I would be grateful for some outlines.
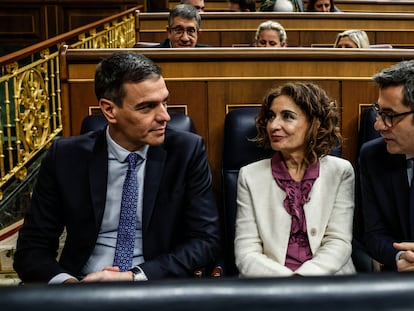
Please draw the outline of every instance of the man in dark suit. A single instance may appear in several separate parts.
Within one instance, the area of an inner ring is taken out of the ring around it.
[[[413,174],[413,167],[411,159],[414,155],[414,61],[403,61],[376,74],[372,79],[379,85],[379,93],[378,102],[372,107],[378,116],[373,128],[379,131],[382,137],[375,139],[364,144],[361,149],[359,161],[361,189],[361,205],[364,222],[364,242],[371,255],[379,262],[384,270],[394,270],[403,271],[414,270],[414,196],[410,199],[410,186]]]
[[[207,45],[197,43],[201,24],[201,18],[196,8],[191,5],[185,4],[181,4],[174,7],[169,14],[167,30],[167,38],[158,45],[151,46],[155,48],[183,48],[206,47],[210,47]]]
[[[121,53],[114,54],[101,62],[97,67],[95,77],[95,91],[102,111],[108,122],[106,129],[77,136],[57,140],[42,161],[37,183],[33,193],[32,203],[25,217],[24,224],[19,233],[14,267],[23,282],[39,282],[58,283],[69,282],[147,280],[178,277],[190,277],[195,269],[205,267],[215,260],[219,251],[218,215],[211,187],[211,176],[204,143],[201,137],[193,133],[177,131],[168,128],[167,123],[170,119],[166,106],[169,93],[159,67],[146,57],[137,53]],[[132,154],[137,154],[142,161],[130,174],[137,178],[136,197],[132,201],[135,208],[131,239],[133,243],[129,266],[123,270],[114,261],[117,256],[123,193],[123,184],[130,169],[126,160]],[[66,229],[66,240],[59,260],[56,260],[60,236]]]

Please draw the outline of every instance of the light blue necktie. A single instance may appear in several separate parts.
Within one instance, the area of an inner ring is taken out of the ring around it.
[[[135,169],[137,165],[142,159],[137,153],[130,153],[127,158],[128,164],[128,171],[124,182],[122,194],[121,207],[117,240],[113,265],[119,267],[121,271],[128,271],[132,266],[132,262],[135,240],[136,218],[138,195],[138,185],[137,176]]]

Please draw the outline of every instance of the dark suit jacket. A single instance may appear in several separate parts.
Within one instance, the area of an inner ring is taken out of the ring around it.
[[[14,267],[23,281],[37,281],[46,282],[59,273],[66,272],[75,276],[80,276],[82,268],[93,250],[101,224],[105,206],[108,164],[105,130],[78,136],[59,139],[53,145],[43,160],[34,192],[31,206],[27,213],[23,227],[20,231],[15,256]],[[175,131],[167,128],[164,145],[149,148],[148,152],[145,178],[143,206],[143,251],[145,262],[141,266],[149,279],[191,276],[193,269],[205,266],[216,258],[219,246],[218,217],[215,201],[211,188],[211,175],[203,141],[201,137],[192,133]],[[67,237],[59,262],[55,258],[58,247],[58,238],[66,226]]]
[[[170,41],[168,38],[165,38],[160,44],[151,46],[151,48],[171,48]],[[202,48],[211,47],[210,45],[202,44],[197,43],[195,47],[198,48]]]
[[[366,143],[362,146],[359,160],[361,191],[361,206],[364,222],[364,243],[371,254],[376,260],[385,265],[386,269],[396,270],[395,256],[398,251],[393,248],[392,243],[395,241],[402,241],[413,240],[410,233],[409,212],[409,187],[408,182],[406,160],[404,155],[391,155],[386,149],[386,144],[382,138],[377,138]]]

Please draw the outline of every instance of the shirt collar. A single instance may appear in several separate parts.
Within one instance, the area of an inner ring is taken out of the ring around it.
[[[106,136],[108,147],[108,154],[112,155],[120,162],[125,162],[127,157],[131,152],[127,150],[115,142],[112,138],[109,133],[109,127],[107,127],[106,130]],[[146,160],[149,146],[148,143],[141,148],[137,150],[133,151],[139,155],[140,155],[143,160]]]

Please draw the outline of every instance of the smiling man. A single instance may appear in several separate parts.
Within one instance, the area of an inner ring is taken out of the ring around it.
[[[376,74],[373,79],[379,85],[379,95],[377,103],[372,107],[377,117],[374,127],[383,137],[365,143],[361,149],[359,162],[361,186],[361,200],[364,223],[364,242],[371,255],[379,262],[383,270],[414,271],[414,185],[412,180],[413,172],[414,140],[414,61],[403,61]]]
[[[105,129],[81,135],[57,140],[42,161],[37,183],[33,193],[32,202],[19,235],[14,267],[23,282],[44,282],[48,283],[114,281],[136,281],[180,277],[192,277],[193,271],[214,262],[218,252],[218,215],[211,187],[211,175],[203,139],[196,134],[170,129],[167,125],[170,118],[166,108],[169,93],[159,67],[146,57],[137,53],[115,53],[97,66],[95,77],[95,92],[103,114],[106,118],[108,125]],[[60,236],[65,228],[67,234],[60,260],[56,259]]]
[[[196,8],[191,5],[181,4],[174,7],[170,12],[168,20],[167,33],[167,38],[157,45],[153,46],[155,48],[183,48],[206,47],[210,45],[198,44],[198,37],[200,33],[201,18]]]

